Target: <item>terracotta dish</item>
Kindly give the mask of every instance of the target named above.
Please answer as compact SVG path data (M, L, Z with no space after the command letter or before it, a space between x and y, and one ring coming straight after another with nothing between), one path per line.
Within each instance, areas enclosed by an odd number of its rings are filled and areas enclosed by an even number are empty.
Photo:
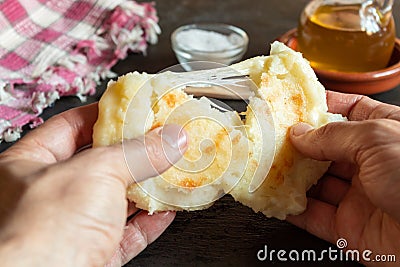
M366 94L375 94L390 90L400 84L400 39L396 39L395 47L388 67L377 71L367 72L347 72L331 71L313 68L322 84L328 89L347 93ZM277 39L298 52L297 41L297 29L292 29Z

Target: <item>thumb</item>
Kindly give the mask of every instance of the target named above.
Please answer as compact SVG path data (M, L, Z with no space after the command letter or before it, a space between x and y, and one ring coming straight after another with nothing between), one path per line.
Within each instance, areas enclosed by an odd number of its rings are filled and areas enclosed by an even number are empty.
M369 121L359 122L352 121L350 122L336 122L330 123L315 130L312 126L305 123L299 123L292 127L290 131L290 139L295 148L304 155L317 160L328 161L341 161L353 163L359 163L360 152L365 151L371 143L371 130Z
M186 133L181 126L171 124L157 128L149 132L144 136L129 140L124 140L122 144L119 144L108 147L98 147L84 151L75 156L73 160L81 165L84 161L86 165L86 171L95 172L100 176L108 175L119 179L127 186L132 183L136 183L148 178L156 176L169 168L180 159L187 148L188 142L188 138Z
M161 127L155 129L144 136L131 140L123 141L123 151L126 162L134 182L139 182L145 179L159 175L168 169L181 158L187 147L187 135L181 126L171 124Z

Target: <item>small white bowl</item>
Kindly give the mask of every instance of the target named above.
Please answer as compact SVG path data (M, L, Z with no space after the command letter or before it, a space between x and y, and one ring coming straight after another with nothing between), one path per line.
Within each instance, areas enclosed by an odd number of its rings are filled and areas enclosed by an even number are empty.
M229 65L240 60L247 50L249 40L246 32L239 28L231 25L216 23L199 23L181 26L174 31L171 36L172 47L178 60L186 70L193 70L190 64L185 64L196 61L203 61L214 62L226 65Z

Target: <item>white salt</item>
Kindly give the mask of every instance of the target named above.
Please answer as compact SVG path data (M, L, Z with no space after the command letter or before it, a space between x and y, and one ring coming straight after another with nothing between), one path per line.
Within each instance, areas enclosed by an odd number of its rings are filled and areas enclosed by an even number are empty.
M224 51L236 48L240 43L240 37L235 34L232 34L228 36L217 32L197 29L189 29L178 33L176 37L176 41L183 47L187 50L194 50L208 52L213 52Z

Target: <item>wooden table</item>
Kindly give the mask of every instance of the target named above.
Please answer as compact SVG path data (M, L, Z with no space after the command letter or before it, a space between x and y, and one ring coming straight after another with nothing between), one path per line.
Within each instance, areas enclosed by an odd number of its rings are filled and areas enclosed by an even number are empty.
M266 245L271 249L297 249L301 250L308 249L322 250L336 247L309 234L283 221L267 218L261 214L255 214L252 210L237 203L231 197L225 196L208 210L193 212L179 212L174 222L161 237L126 266L262 266L266 265L281 266L321 266L322 262L280 262L276 260L272 262L261 262L257 260L257 252ZM308 1L304 0L253 0L249 1L241 0L198 0L155 0L160 19L160 25L163 31L158 44L150 47L147 56L139 55L131 55L126 59L118 63L113 69L116 73L121 74L136 70L154 73L177 63L170 44L170 35L174 29L181 25L194 22L222 22L236 25L244 29L248 34L250 39L249 48L244 58L268 53L270 43L278 36L297 25L297 19L302 9ZM46 110L43 115L45 119L70 108L82 105L78 99L73 97L66 97L57 102L55 106ZM400 105L400 86L388 92L372 96L376 99L386 102ZM356 263L334 262L326 261L323 266L360 266ZM98 100L105 88L106 81L98 89L97 94L89 98L88 102L93 102ZM396 21L400 22L400 5L397 1L394 8ZM2 143L0 147L1 152L12 144Z

